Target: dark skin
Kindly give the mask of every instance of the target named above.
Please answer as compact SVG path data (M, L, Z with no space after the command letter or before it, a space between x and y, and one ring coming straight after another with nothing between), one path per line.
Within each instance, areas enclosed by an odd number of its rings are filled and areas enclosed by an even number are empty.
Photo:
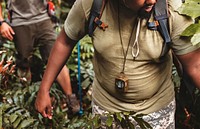
M197 86L198 89L200 89L200 77L199 79L200 75L200 57L199 59L200 55L200 49L197 50L184 55L178 56L177 56L182 65L184 69L191 78L196 86Z
M46 70L39 89L35 103L35 107L37 111L41 113L43 117L46 117L50 119L52 118L52 109L51 100L49 95L49 91L52 84L55 79L63 66L64 66L72 51L77 42L72 40L65 34L64 30L62 30L59 35L57 39L50 55Z
M50 56L48 64L38 93L35 104L36 109L45 117L49 118L50 120L52 117L52 107L49 94L49 90L51 85L61 69L68 59L71 54L72 51L77 42L69 38L66 34L64 30L62 30L59 35L54 46ZM199 89L200 89L200 78L199 80L200 74L200 49L195 51L194 51L184 55L178 56L177 54L177 56L181 63L184 69L188 74ZM147 12L151 10L151 5L152 5L156 3L156 0L125 0L126 4L129 5L129 8L138 10L142 8L144 8ZM147 7L146 5L150 5L150 6Z

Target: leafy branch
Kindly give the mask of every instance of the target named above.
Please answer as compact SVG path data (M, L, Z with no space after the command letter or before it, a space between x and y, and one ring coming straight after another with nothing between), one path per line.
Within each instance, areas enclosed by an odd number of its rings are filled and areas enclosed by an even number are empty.
M200 43L200 1L198 0L186 0L178 10L179 13L183 15L186 15L192 18L193 20L194 18L194 23L192 24L184 30L184 32L180 35L183 36L191 37L191 41L193 45L197 45L196 44Z

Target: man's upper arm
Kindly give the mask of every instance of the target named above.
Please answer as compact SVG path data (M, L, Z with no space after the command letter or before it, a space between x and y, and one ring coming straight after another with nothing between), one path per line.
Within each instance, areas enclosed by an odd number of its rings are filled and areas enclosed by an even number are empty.
M177 56L184 68L185 67L186 68L195 66L196 65L199 63L200 65L200 48L192 52L190 52L188 53L183 55L179 55Z
M200 48L196 50L187 54L177 56L181 63L183 67L184 71L186 71L186 72L192 80L196 86L196 87L200 89Z

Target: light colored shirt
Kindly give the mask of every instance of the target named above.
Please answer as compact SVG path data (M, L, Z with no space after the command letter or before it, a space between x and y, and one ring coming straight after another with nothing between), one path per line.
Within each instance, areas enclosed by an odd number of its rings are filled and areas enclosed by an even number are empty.
M39 22L44 20L49 19L49 17L47 13L47 4L46 0L7 0L8 10L12 11L11 12L11 24L12 26L27 25Z

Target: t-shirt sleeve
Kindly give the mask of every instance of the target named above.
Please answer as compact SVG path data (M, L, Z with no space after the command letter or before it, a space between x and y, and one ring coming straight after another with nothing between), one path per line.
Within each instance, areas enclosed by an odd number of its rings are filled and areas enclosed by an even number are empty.
M174 0L169 8L170 8L170 22L172 42L172 48L175 53L175 54L180 55L186 54L196 50L200 47L200 45L193 45L191 42L189 37L184 37L180 36L183 31L190 25L195 22L189 17L184 15L179 14L177 11L177 7L173 6L178 4L174 2L178 1L179 0Z
M88 30L87 27L87 22L90 12L91 7L92 5L92 1L94 0L76 0L69 13L65 21L64 26L65 33L72 39L77 41L86 35Z

